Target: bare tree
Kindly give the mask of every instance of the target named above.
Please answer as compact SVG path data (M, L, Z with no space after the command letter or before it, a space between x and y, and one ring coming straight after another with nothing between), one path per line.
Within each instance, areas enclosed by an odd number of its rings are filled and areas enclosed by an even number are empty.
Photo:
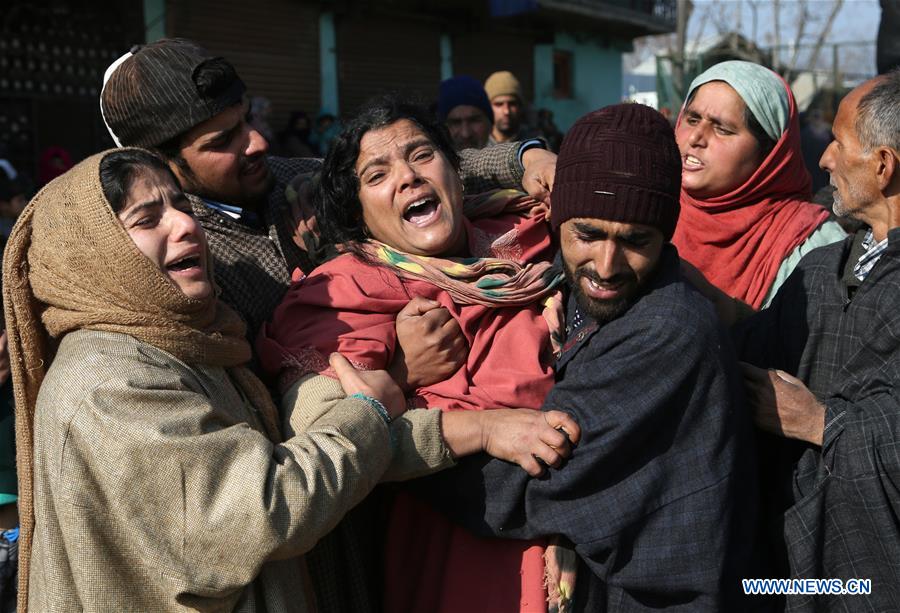
M689 0L678 0L677 5L677 11L676 48L675 59L673 63L673 84L676 91L680 96L684 93L686 85L684 77L685 59L685 51L687 28L693 8L693 3Z
M800 0L798 7L799 13L797 19L797 29L792 46L793 50L790 61L784 72L783 76L788 83L792 82L801 51L805 28L811 17L806 0Z
M843 0L834 0L831 11L825 25L820 31L820 33L813 47L809 61L809 65L811 69L815 68L822 48L832 28L837 15L841 9L843 4ZM837 71L837 66L832 68Z
M699 50L700 43L705 31L706 26L711 12L711 7L708 5L701 15L699 24L693 36L693 45L690 54L692 56L696 56Z
M708 5L707 14L712 16L712 23L716 30L717 34L722 35L735 31L735 16L734 11L735 5L730 2L721 2L717 0Z
M780 0L773 0L772 6L773 14L773 23L774 27L773 32L772 63L773 64L772 68L777 71L779 70L779 63L780 59L778 56L780 48L780 15L781 9Z
M755 42L759 39L757 39L758 32L757 28L758 24L758 16L759 0L747 0L747 3L750 8L752 17L751 24L752 22L751 36L751 40Z

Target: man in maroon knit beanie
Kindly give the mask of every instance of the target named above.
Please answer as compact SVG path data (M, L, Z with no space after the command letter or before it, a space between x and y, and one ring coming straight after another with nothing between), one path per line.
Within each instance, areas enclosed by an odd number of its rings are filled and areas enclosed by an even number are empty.
M474 457L426 481L422 493L440 509L476 533L515 538L562 535L573 543L581 561L570 610L599 612L668 611L698 612L741 611L749 608L739 579L758 575L754 552L757 497L752 425L742 406L743 392L733 349L710 303L681 276L679 254L669 242L678 219L681 164L671 127L658 112L635 103L611 106L582 117L567 134L558 159L550 219L560 235L561 257L568 281L566 340L556 366L556 381L543 406L569 411L581 427L581 439L567 464L537 480L504 461Z

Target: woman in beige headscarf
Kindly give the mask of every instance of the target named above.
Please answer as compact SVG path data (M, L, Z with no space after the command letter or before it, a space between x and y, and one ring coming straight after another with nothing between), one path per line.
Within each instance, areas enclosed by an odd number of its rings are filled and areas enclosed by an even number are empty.
M189 214L190 206L167 167L147 152L131 149L93 156L44 188L27 207L10 238L4 265L4 294L16 399L21 526L19 611L169 611L173 610L308 611L314 608L302 555L375 485L391 459L388 418L403 412L402 394L385 384L359 382L362 393L306 415L307 430L288 440L280 440L277 414L265 388L243 365L251 355L242 324L234 312L216 300L204 234Z

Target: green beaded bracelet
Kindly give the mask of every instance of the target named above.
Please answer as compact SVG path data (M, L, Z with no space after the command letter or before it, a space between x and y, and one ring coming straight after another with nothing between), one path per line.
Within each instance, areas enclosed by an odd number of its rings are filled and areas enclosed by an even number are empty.
M361 393L354 393L348 397L363 400L375 409L384 421L386 425L390 426L392 420L385 406L377 399Z

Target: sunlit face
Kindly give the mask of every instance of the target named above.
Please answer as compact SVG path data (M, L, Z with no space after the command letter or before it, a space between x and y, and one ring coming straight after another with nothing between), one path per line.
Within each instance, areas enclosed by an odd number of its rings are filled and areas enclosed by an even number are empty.
M168 173L147 167L133 177L122 208L118 215L119 220L142 254L146 257L189 298L204 299L212 294L212 286L209 276L205 234L191 213L190 203Z
M367 132L360 141L360 149L355 168L360 182L359 199L362 205L364 223L371 237L399 250L418 255L458 255L464 250L466 241L462 210L462 185L457 171L422 130L410 120L402 119L389 125Z
M641 224L631 224L592 218L572 218L560 225L560 245L569 284L582 310L602 324L623 314L631 305L657 266L665 240L662 233L658 228Z
M834 213L843 217L853 217L872 225L865 211L880 196L873 164L873 152L866 152L858 139L855 125L856 109L860 99L873 87L871 80L855 89L841 101L832 129L834 139L825 150L819 162L820 167L829 173L831 183L834 187Z
M458 105L449 112L445 123L456 151L470 148L481 149L487 144L491 131L491 122L482 110L474 106L466 105Z
M182 142L181 155L191 170L187 172L173 164L173 168L187 191L220 202L242 207L253 207L264 201L272 185L273 179L267 165L266 157L268 144L264 137L248 123L248 106L246 102L232 106L188 131Z
M763 162L759 143L747 127L744 114L746 104L731 86L721 81L713 81L699 87L675 129L676 140L681 154L683 167L682 186L693 197L702 199L724 195L743 185Z
M521 102L517 96L513 95L497 95L491 101L494 118L494 132L506 137L511 137L517 134L521 125L521 115L522 107Z

